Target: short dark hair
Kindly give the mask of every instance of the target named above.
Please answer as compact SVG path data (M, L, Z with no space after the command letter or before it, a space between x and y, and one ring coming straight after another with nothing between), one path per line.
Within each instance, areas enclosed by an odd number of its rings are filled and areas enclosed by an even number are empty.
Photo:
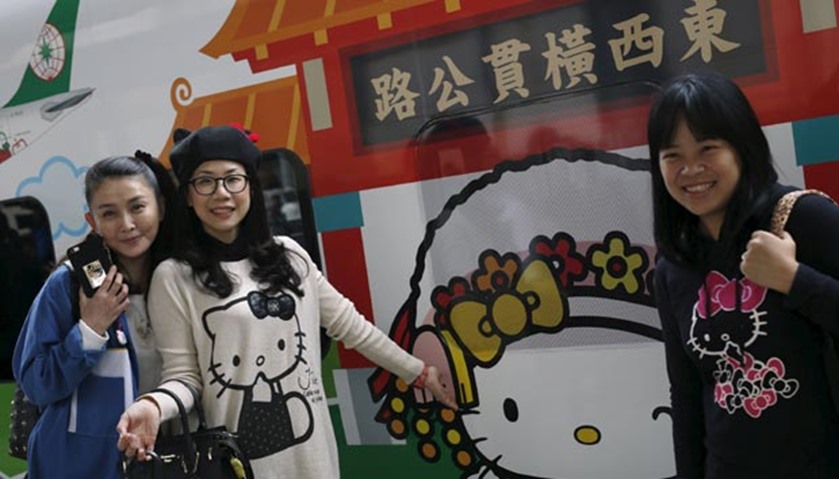
M741 164L741 177L727 206L719 240L727 252L735 250L747 241L758 213L768 198L768 188L778 180L768 143L757 117L744 93L734 82L718 74L706 73L681 76L672 80L655 99L650 110L648 124L648 141L650 153L654 218L654 235L659 252L669 260L696 267L704 261L707 252L703 251L698 218L675 201L666 190L659 162L659 152L672 142L679 120L683 118L696 138L725 140L736 150Z

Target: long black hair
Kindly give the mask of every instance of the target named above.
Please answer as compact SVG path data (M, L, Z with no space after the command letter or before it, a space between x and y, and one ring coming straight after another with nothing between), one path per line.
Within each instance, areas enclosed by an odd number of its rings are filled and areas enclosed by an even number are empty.
M699 226L699 219L674 200L666 189L659 162L659 151L672 143L679 120L683 117L695 138L725 140L737 151L741 166L741 176L727 207L719 239L726 256L743 247L759 220L758 216L769 200L769 187L778 180L767 141L756 115L745 95L733 81L716 74L691 74L674 78L655 99L649 114L648 136L651 164L655 241L660 253L669 260L701 269L708 256Z
M96 191L103 182L110 179L136 176L142 178L149 187L154 191L159 211L162 215L162 220L156 237L149 250L151 261L149 271L145 279L145 284L139 285L132 285L147 291L154 268L161 262L172 254L173 242L173 219L174 201L176 190L174 181L168 170L148 153L137 150L134 156L115 156L106 158L97 162L90 167L85 176L85 197L89 206ZM113 259L120 267L118 257Z
M254 267L249 276L264 286L263 291L269 294L275 294L283 290L291 291L302 297L301 279L291 262L286 247L274 240L268 226L263 190L256 171L250 165L242 164L249 179L250 209L239 226L237 242L244 241L247 246L248 256ZM205 290L220 298L228 297L233 292L233 281L228 273L223 269L220 259L212 255L212 241L204 229L201 221L187 202L189 183L181 182L175 204L175 216L189 220L176 223L174 251L173 257L191 266L193 278Z

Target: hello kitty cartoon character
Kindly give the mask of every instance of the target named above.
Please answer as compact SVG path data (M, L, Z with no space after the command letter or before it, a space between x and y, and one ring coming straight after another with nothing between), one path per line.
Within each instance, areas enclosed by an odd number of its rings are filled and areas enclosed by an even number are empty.
M303 358L305 336L301 330L294 297L285 293L271 298L260 291L253 291L220 307L208 309L202 318L205 330L212 340L211 369L212 383L222 386L217 395L241 393L244 397L238 420L239 443L248 451L250 460L265 457L307 440L313 432L313 418L311 406L306 395L311 385L311 375L306 373ZM245 329L236 321L231 321L229 311L234 308L248 308L254 324ZM218 346L221 338L227 343L248 345L234 350ZM240 337L246 331L248 336ZM291 418L305 418L296 421Z
M654 259L648 162L601 151L557 149L518 161L503 162L490 172L477 177L451 198L436 219L430 222L417 254L410 295L395 320L390 335L404 347L440 369L448 386L456 392L460 410L456 412L438 406L380 370L369 380L374 400L385 400L377 417L397 439L418 435L420 455L430 462L450 455L464 478L649 478L673 476L674 468L669 410L669 390L659 323L651 288Z
M700 360L706 357L716 358L714 401L717 405L732 415L742 411L752 418L759 418L765 410L777 404L779 400L791 398L798 392L799 384L797 379L791 378L786 374L786 366L781 358L772 357L765 361L755 357L748 349L759 339L766 335L766 311L761 308L767 294L767 289L754 283L747 278L729 278L717 271L712 271L707 274L703 287L699 288L697 301L693 308L689 345L699 356Z

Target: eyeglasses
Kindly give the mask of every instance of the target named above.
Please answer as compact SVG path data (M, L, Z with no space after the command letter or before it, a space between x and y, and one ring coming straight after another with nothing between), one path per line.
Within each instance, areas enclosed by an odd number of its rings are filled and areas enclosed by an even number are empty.
M247 188L249 179L246 175L237 174L234 174L223 177L219 177L201 176L194 178L188 182L199 195L210 196L216 192L219 182L221 181L226 191L232 194L240 193Z

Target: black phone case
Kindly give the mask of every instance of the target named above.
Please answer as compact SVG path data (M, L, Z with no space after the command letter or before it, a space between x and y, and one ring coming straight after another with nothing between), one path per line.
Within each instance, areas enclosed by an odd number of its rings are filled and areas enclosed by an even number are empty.
M102 285L109 270L112 264L109 251L106 248L101 237L95 235L91 235L84 241L67 249L67 256L73 267L73 272L87 297L92 297L97 288Z

